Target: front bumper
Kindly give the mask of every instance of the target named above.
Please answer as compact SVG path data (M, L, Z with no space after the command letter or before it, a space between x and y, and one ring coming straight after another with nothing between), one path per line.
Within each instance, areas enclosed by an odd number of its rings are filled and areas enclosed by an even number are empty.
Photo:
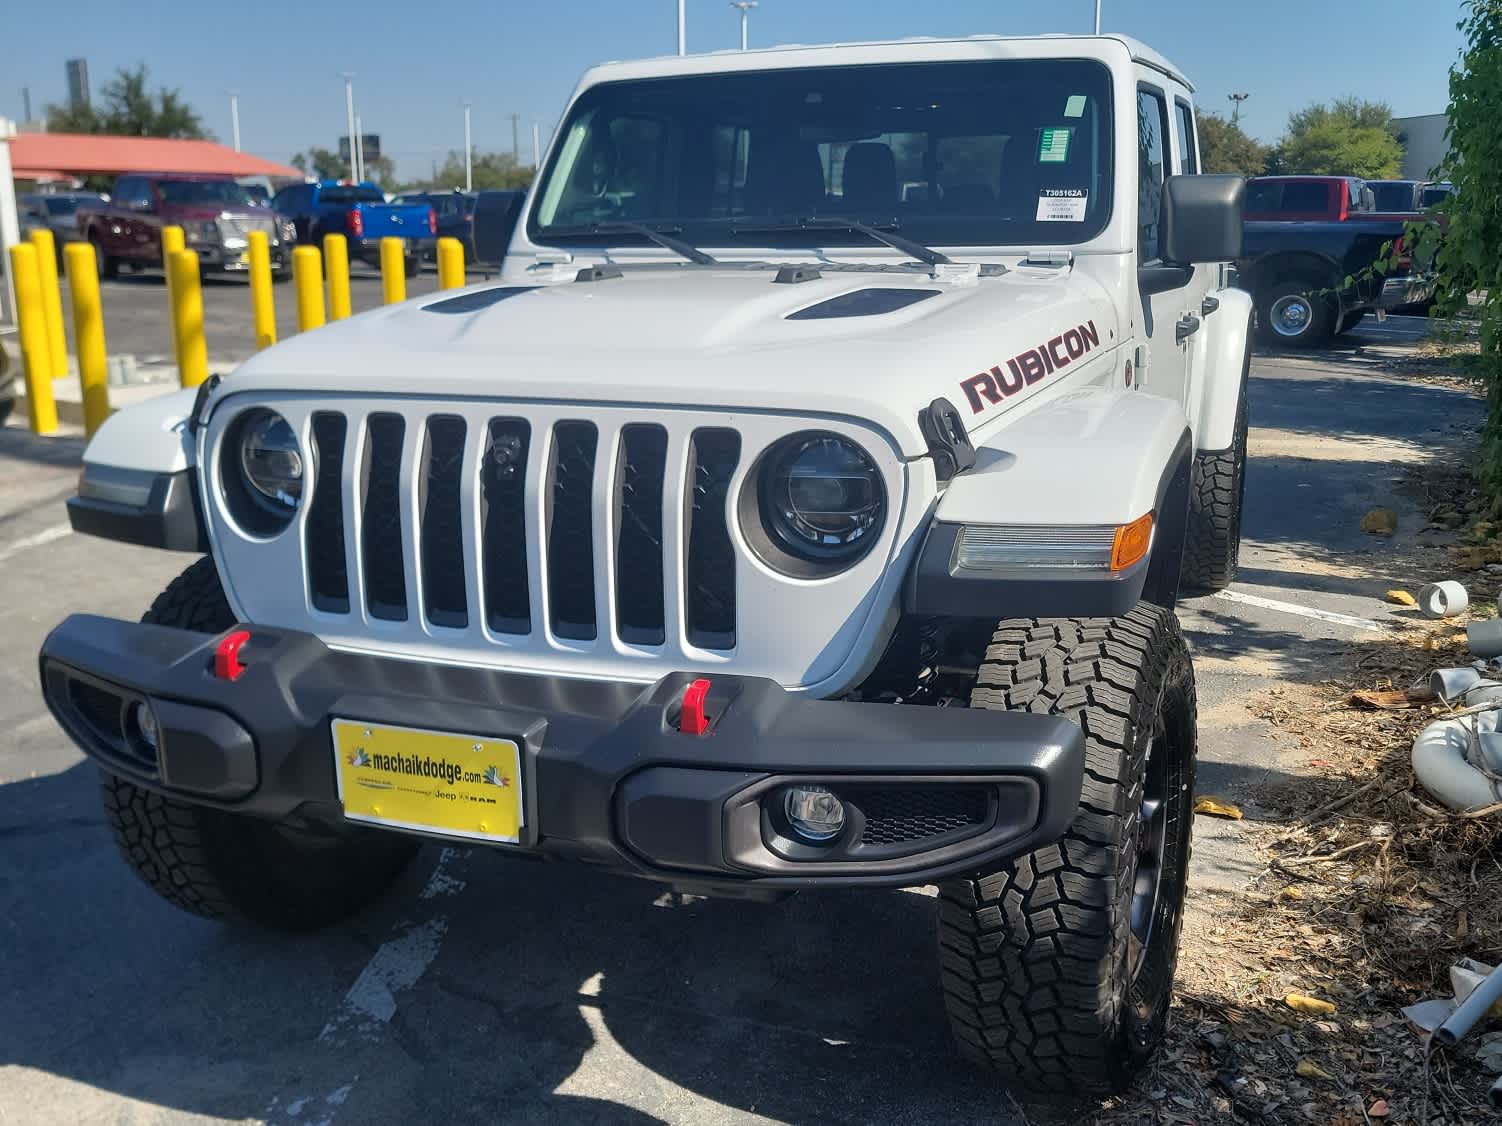
M249 271L249 252L245 245L228 246L214 243L190 242L187 247L198 255L201 270L231 273ZM279 242L270 245L269 254L273 270L281 270L290 267L290 245Z
M216 638L159 626L75 614L50 633L39 656L42 685L51 712L83 750L114 772L181 800L273 819L292 817L337 824L341 818L330 724L333 718L515 740L522 750L524 829L517 850L575 857L679 885L745 891L837 885L911 886L982 868L1058 839L1076 813L1083 777L1084 739L1080 727L1058 716L816 700L789 693L769 680L714 675L708 699L709 731L698 737L678 731L678 712L692 673L673 673L652 685L574 680L405 661L330 649L309 634L255 628L241 653L247 668L237 680L218 679L213 672ZM845 835L831 846L804 848L778 828L781 787L793 781L826 785L844 799L851 816ZM155 753L131 732L129 703L150 701L161 730Z

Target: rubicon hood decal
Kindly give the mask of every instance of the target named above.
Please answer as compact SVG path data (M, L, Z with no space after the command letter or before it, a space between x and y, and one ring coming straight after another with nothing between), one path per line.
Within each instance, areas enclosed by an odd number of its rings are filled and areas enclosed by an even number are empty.
M1096 324L1092 321L1067 331L1006 361L1005 368L997 366L964 380L960 385L973 413L981 413L987 406L1001 403L1005 397L1012 395L1069 365L1099 346L1100 340Z

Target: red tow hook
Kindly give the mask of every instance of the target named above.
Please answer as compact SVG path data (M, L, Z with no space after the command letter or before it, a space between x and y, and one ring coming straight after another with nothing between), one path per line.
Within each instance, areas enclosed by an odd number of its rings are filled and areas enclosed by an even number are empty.
M678 728L681 733L694 736L702 736L707 732L709 721L705 711L706 698L712 683L707 679L696 679L685 690L682 702Z
M251 635L248 630L235 630L224 636L216 646L214 656L214 674L216 678L233 681L238 679L246 668L239 656L241 648L250 640Z

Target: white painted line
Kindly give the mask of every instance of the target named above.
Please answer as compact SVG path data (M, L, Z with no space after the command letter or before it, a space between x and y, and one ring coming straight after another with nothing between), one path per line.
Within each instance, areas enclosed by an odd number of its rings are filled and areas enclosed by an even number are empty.
M45 529L30 536L23 537L0 549L0 562L4 562L12 557L32 548L39 547L67 536L73 532L69 524L60 524Z
M1279 612L1302 616L1369 632L1386 633L1391 627L1370 619L1298 605L1292 603L1239 592L1227 589L1219 592L1214 596L1228 601L1255 606Z

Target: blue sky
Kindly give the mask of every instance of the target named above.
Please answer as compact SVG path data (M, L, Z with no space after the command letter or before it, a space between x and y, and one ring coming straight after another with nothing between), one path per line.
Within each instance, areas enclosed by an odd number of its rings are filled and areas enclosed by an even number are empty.
M22 117L22 86L29 86L34 107L65 98L64 58L87 57L95 92L118 66L147 62L155 83L179 87L223 142L231 137L228 88L239 90L243 148L279 161L313 144L332 147L345 128L342 70L353 70L364 131L380 133L402 176L415 177L463 142L462 101L473 102L474 140L478 149L509 149L512 113L520 114L521 156L530 161L532 122L540 122L545 141L580 73L593 62L670 53L676 49L675 0L451 0L442 4L406 0L262 0L231 4L218 0L70 0L60 7L42 3L8 4L0 44L0 116ZM1460 0L1368 0L1363 4L1307 0L1104 0L1103 29L1133 34L1171 57L1198 85L1200 107L1226 112L1231 91L1250 92L1241 121L1262 140L1276 140L1291 110L1346 94L1388 101L1399 117L1444 111L1448 70L1458 53ZM751 46L931 35L1088 31L1093 20L1093 0L763 0L751 18ZM690 52L737 47L739 19L726 0L687 0Z

